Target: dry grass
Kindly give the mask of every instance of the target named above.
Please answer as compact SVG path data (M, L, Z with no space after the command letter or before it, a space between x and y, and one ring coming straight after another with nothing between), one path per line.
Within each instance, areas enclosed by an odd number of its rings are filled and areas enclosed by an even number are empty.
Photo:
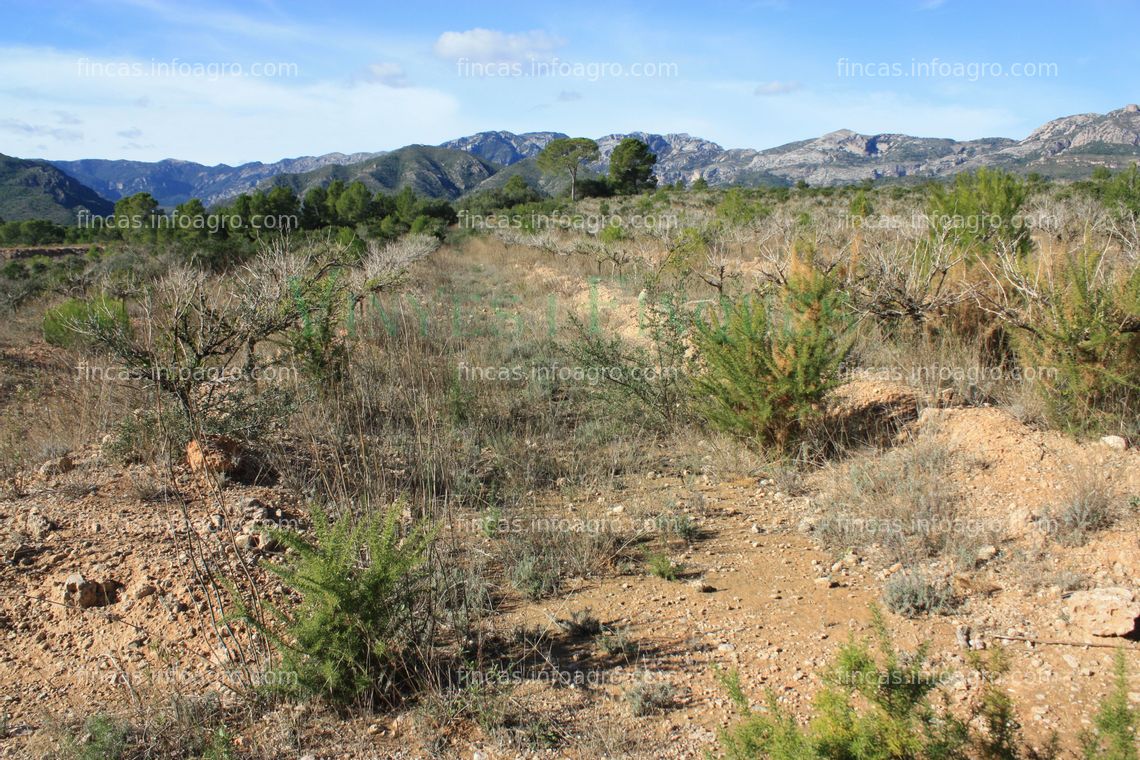
M824 499L824 514L819 526L821 538L836 550L878 548L888 562L914 563L935 557L948 556L962 565L972 567L977 548L989 538L963 529L961 493L954 480L955 466L953 455L932 437L923 437L899 448L880 454L864 454L835 469L835 480Z
M853 230L840 222L850 197L840 191L833 197L795 193L770 216L723 233L685 269L673 257L683 226L714 230L717 198L712 192L608 201L611 213L676 213L677 228L635 233L616 257L598 254L599 241L587 233L468 237L425 258L410 249L397 272L374 260L371 274L402 283L361 301L337 334L350 351L347 378L328 384L301 375L248 387L267 432L248 436L297 502L362 513L399 501L408 523L421 519L439 528L431 554L432 618L443 673L484 641L500 608L562 593L570 580L646 568L641 544L652 540L657 574L674 579L680 570L668 553L699 540L704 509L696 484L749 478L790 496L807 493L806 462L782 460L706 429L686 414L670 425L651 425L644 408L580 382L545 378L532 371L565 363L574 339L570 316L633 345L645 345L638 314L640 293L678 292L689 309L710 304L721 287L728 298L770 286L786 277L793 247L814 250L818 265L847 276L856 313L873 315L886 290L860 280L860 265L852 256ZM140 500L172 497L169 474L184 441L162 435L173 424L159 418L154 391L78 378L73 368L83 359L96 364L110 360L45 348L37 336L45 298L0 325L0 454L5 478L49 458L115 436L105 453L141 463L134 493ZM885 563L921 564L943 559L972 568L978 547L996 538L962 531L963 497L954 479L961 463L931 438L922 437L887 451L834 450L846 459L824 463L821 536L832 549L878 551ZM1046 417L1038 387L1017 377L993 315L958 296L988 284L980 271L958 261L948 268L959 289L944 299L919 270L898 272L899 281L925 309L920 320L864 316L853 356L858 367L914 387L925 404L1001 405L1022 420L1043 424ZM426 690L417 718L427 751L441 751L473 725L509 749L544 750L565 740L564 729L547 713L522 706L511 691ZM684 473L691 488L646 514L626 515L652 530L566 529L556 519L649 470ZM311 704L295 708L249 702L245 714L195 713L203 724L229 723L243 730L251 756L311 749L311 735L341 721ZM1058 542L1076 545L1120 516L1104 485L1088 476L1074 482L1071 495L1048 515ZM950 602L938 578L897 574L885 590L887 604L904 615L938 611ZM866 232L860 244L903 267L925 231ZM677 694L665 681L642 680L628 690L629 706L638 717L669 708ZM629 664L639 651L626 633L578 621L577 639L597 635L596 649ZM599 724L578 738L600 754L621 754L631 748L629 736ZM180 722L163 729L136 714L131 731L179 752ZM192 549L212 566L249 570L218 538ZM906 216L922 200L883 192L878 213ZM210 280L211 292L232 293L242 280L232 273ZM519 370L508 379L479 376L478 368ZM602 201L590 199L581 210L600 213ZM288 342L262 348L266 359ZM256 589L250 577L242 577L240 589ZM526 642L536 651L550 642Z

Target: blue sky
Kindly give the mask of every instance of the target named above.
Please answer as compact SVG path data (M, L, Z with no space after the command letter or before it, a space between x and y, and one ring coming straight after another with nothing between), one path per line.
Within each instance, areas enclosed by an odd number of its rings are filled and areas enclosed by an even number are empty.
M990 136L1021 137L1049 119L1074 113L1107 111L1140 100L1140 47L1135 44L1140 5L1132 1L1036 2L908 0L870 4L781 0L634 3L621 1L564 3L298 2L282 0L225 3L164 0L6 0L0 8L0 152L21 157L180 159L229 164L332 152L378 151L413 143L433 143L482 130L552 130L593 137L623 131L688 132L733 147L765 148L843 128L963 139Z

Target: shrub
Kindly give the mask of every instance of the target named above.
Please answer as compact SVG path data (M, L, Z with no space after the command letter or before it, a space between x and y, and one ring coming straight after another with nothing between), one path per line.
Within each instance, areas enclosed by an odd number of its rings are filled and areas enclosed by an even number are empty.
M425 610L428 597L423 562L431 536L418 526L402 536L399 527L400 508L398 504L385 513L367 513L358 519L348 510L333 522L317 507L312 512L314 542L291 530L271 530L270 535L295 552L288 563L267 565L300 600L291 610L274 610L281 625L271 630L244 611L244 618L266 633L282 657L282 671L296 673L295 683L286 687L302 697L319 696L338 706L393 700L415 672L417 660L424 657L422 627L427 625Z
M778 707L771 696L767 714L752 712L735 675L721 680L744 716L743 722L721 733L720 739L729 759L768 757L778 760L796 760L841 758L886 760L963 757L968 735L967 724L929 703L943 676L926 670L927 648L925 644L912 653L899 653L894 647L880 612L873 610L873 624L880 652L876 657L867 642L850 642L841 648L827 677L827 687L815 698L815 715L804 730Z
M1022 209L1029 194L1029 183L1005 171L982 168L976 172L957 175L950 186L933 185L927 210L930 218L932 238L949 239L958 247L972 256L983 257L1000 247L1013 251L1020 256L1029 253L1033 245L1031 230L1021 217Z
M654 521L657 531L666 536L674 536L688 543L692 543L701 536L701 530L697 523L687 514L674 507L657 515Z
M1115 675L1113 689L1103 702L1093 721L1093 728L1082 734L1081 745L1085 760L1134 760L1138 758L1137 742L1140 737L1140 713L1130 705L1126 661L1123 652L1118 649L1115 659Z
M1051 536L1063 543L1071 545L1082 545L1087 541L1090 533L1108 528L1117 520L1118 512L1104 482L1099 478L1089 473L1078 477L1073 484L1066 500L1062 505L1047 512L1045 523Z
M236 716L222 708L218 694L211 692L200 698L188 698L176 693L161 701L152 701L151 691L143 691L141 700L128 715L97 713L89 715L81 725L59 725L59 742L51 756L75 760L122 760L137 758L200 758L204 760L228 760L236 756L231 733L225 724Z
M634 716L639 717L666 710L673 706L676 695L676 689L673 685L666 681L642 677L625 692L626 699Z
M720 732L720 743L730 760L769 758L776 760L952 760L1052 760L1059 755L1055 735L1040 749L1025 744L1012 701L998 683L1009 667L1000 649L985 658L972 652L968 659L981 678L982 687L964 704L965 715L959 717L949 712L947 700L937 709L931 699L948 675L926 670L927 644L910 653L896 651L879 610L872 608L872 623L879 651L876 656L869 641L850 642L841 649L826 677L826 686L814 700L815 712L804 729L769 696L767 712L753 712L736 673L721 674L721 682L744 717L738 724ZM1107 723L1117 727L1128 724L1119 709L1128 710L1126 689L1119 680L1117 693L1100 715L1114 714ZM1088 757L1134 760L1136 754L1094 754ZM1127 730L1111 729L1110 746L1128 736Z
M124 302L101 295L92 300L70 299L58 306L47 310L43 319L43 334L45 341L53 345L67 348L88 346L94 343L90 335L93 331L127 333L131 330Z
M1017 346L1026 364L1048 370L1039 374L1039 388L1053 423L1069 431L1081 433L1124 428L1124 433L1134 433L1140 413L1140 269L1111 261L1106 253L1086 251L1068 253L1054 278L1040 286L1022 288L1027 302L1014 319L1020 328Z
M96 714L89 717L84 724L84 736L81 742L71 747L74 757L80 760L104 760L108 758L119 758L125 755L131 742L131 728L128 724L104 714Z
M652 554L648 560L648 565L650 572L655 576L670 581L674 581L678 579L683 569L682 565L674 561L664 554Z
M503 561L507 578L518 591L528 598L534 600L559 593L562 587L563 577L587 577L613 563L622 551L623 544L617 535L609 530L591 531L569 531L552 528L533 528L511 532L503 548Z
M557 558L548 555L530 552L524 552L508 570L508 576L513 586L528 599L535 601L558 593L562 584L562 573Z
M1135 163L1131 167L1103 180L1099 187L1099 194L1104 203L1109 210L1121 214L1126 213L1136 216L1140 216L1140 171Z
M694 338L704 370L695 380L695 391L704 417L714 427L783 451L809 436L822 413L821 403L825 395L839 383L838 371L851 346L846 336L851 320L842 312L845 299L832 278L804 265L796 265L778 299L747 296L735 302L723 302L720 315L711 314L707 320L697 318Z
M983 537L961 530L958 518L959 494L952 478L952 456L939 442L920 440L911 445L895 449L884 455L858 459L850 465L848 476L840 481L828 499L828 512L821 522L820 531L825 543L839 550L872 545L880 545L891 561L912 562L946 553L965 555Z
M953 591L947 583L929 580L924 574L916 572L902 572L892 577L884 586L884 601L888 609L897 614L912 618L928 614L937 614L946 612L954 606Z
M633 343L608 335L596 324L589 324L571 315L570 322L576 338L563 349L569 358L583 368L599 371L600 382L591 388L608 404L607 413L620 419L636 418L640 425L655 424L670 425L684 418L688 411L687 341L688 319L682 308L683 296L678 292L655 298L647 295L639 300L639 320L644 341Z
M580 610L572 611L569 619L559 621L559 625L565 630L570 638L589 638L602 634L602 624L592 613L591 607Z
M637 658L640 652L640 645L630 637L627 630L604 627L601 633L597 638L597 643L606 654L612 657L617 657L626 662L630 662Z
M738 188L732 188L726 192L716 207L717 216L736 226L746 226L771 214L771 209L760 203L749 200L746 196L744 191Z
M347 344L345 323L351 304L339 284L340 272L334 272L315 284L313 292L308 298L299 291L295 294L298 312L302 315L299 326L290 331L289 338L293 354L307 374L318 388L327 389L340 383L347 374L349 353Z

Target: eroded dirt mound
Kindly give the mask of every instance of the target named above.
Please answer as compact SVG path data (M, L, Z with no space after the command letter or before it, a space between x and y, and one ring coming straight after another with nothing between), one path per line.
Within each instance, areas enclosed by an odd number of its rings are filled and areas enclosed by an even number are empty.
M832 394L824 423L825 436L838 450L854 445L887 445L897 437L903 427L917 418L922 399L916 390L904 384L864 379L859 379L842 385Z

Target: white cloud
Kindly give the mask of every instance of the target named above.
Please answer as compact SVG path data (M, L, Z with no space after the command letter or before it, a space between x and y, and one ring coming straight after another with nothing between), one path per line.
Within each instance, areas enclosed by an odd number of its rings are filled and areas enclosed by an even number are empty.
M98 63L123 63L87 56L82 68L76 64L84 55L47 48L0 47L0 82L18 83L18 88L0 88L0 114L20 114L20 118L0 121L5 154L63 159L100 157L151 160L173 157L209 163L242 163L253 160L272 161L291 156L390 149L411 143L440 142L462 132L458 101L450 94L421 86L392 87L378 81L302 80L287 77L148 75L89 75L118 69ZM56 126L60 110L82 120L82 131ZM146 144L121 132L136 132L147 137ZM396 70L384 67L380 72L390 78ZM21 94L25 89L37 93L31 100Z
M392 62L384 62L370 65L364 77L365 81L379 83L389 87L398 88L408 87L410 84L405 71L400 64Z
M79 125L83 121L73 114L65 111L60 110L52 113L56 118L57 123L64 125Z
M548 58L559 48L565 45L565 41L540 30L512 33L480 28L462 32L445 31L435 42L434 51L441 58L455 60L461 59L489 63L514 62Z
M796 81L772 81L758 84L753 93L759 96L769 96L786 94L794 92L802 88L801 82Z
M12 133L29 137L49 137L58 141L72 142L83 138L83 133L77 130L54 127L40 124L32 124L16 119L2 119L0 123L0 131Z

